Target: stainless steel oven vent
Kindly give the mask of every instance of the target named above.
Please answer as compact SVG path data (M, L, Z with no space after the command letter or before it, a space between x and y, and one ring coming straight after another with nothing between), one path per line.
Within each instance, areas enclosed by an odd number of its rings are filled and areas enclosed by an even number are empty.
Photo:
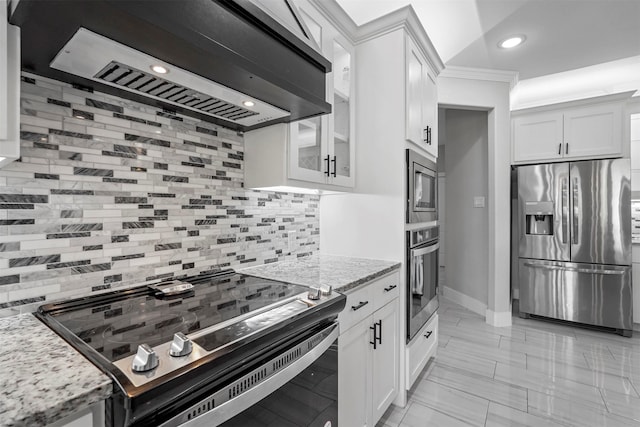
M124 88L161 98L166 101L195 109L207 114L215 115L233 121L257 115L258 113L205 94L178 84L163 79L154 75L120 63L113 60L93 77Z

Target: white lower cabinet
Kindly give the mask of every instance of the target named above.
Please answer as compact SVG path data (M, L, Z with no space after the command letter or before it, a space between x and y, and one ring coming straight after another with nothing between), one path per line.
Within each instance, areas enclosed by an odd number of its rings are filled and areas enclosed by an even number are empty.
M367 426L374 426L397 396L399 384L399 365L398 361L400 344L399 336L398 291L399 277L397 273L373 282L348 295L345 311L340 315L341 334L339 338L339 425L352 427Z
M48 427L104 427L105 424L104 417L105 406L103 400L73 414L66 417L52 424L49 424Z
M411 388L413 384L428 362L430 358L436 356L438 344L438 316L436 312L413 339L411 343L407 346L406 357L407 374L406 383L407 390Z
M396 299L374 313L373 318L374 323L378 321L380 342L372 352L372 368L373 420L374 424L378 421L395 398L398 392L398 379L399 365L398 361L399 347L398 300Z

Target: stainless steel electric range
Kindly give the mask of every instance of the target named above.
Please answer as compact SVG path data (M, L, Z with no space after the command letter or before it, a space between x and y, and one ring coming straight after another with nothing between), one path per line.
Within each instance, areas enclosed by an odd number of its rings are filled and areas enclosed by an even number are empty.
M251 417L265 417L265 410L273 417L283 417L279 425L337 425L337 315L344 308L346 297L329 289L317 289L224 271L220 273L196 276L152 286L143 286L39 307L37 316L114 380L114 391L106 406L106 425L111 426L179 426L251 425ZM307 401L284 410L298 418L286 420L289 415L275 414L269 404L279 392L289 395L308 396Z

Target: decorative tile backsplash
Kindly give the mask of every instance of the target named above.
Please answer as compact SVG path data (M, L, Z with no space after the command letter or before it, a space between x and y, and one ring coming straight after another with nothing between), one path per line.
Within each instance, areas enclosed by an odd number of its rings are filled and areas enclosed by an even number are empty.
M0 170L0 317L35 310L41 303L228 267L237 268L311 254L319 250L319 196L255 191L243 188L243 137L234 131L171 112L32 75L24 74L22 83L21 116L21 159Z

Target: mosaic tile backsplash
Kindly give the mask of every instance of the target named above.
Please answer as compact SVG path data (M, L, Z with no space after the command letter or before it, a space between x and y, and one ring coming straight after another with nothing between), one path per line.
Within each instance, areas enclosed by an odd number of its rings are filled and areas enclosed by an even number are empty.
M234 131L171 112L24 73L21 90L21 160L0 169L0 317L34 310L42 303L229 267L237 268L308 255L319 250L319 196L255 191L243 188L243 137Z

